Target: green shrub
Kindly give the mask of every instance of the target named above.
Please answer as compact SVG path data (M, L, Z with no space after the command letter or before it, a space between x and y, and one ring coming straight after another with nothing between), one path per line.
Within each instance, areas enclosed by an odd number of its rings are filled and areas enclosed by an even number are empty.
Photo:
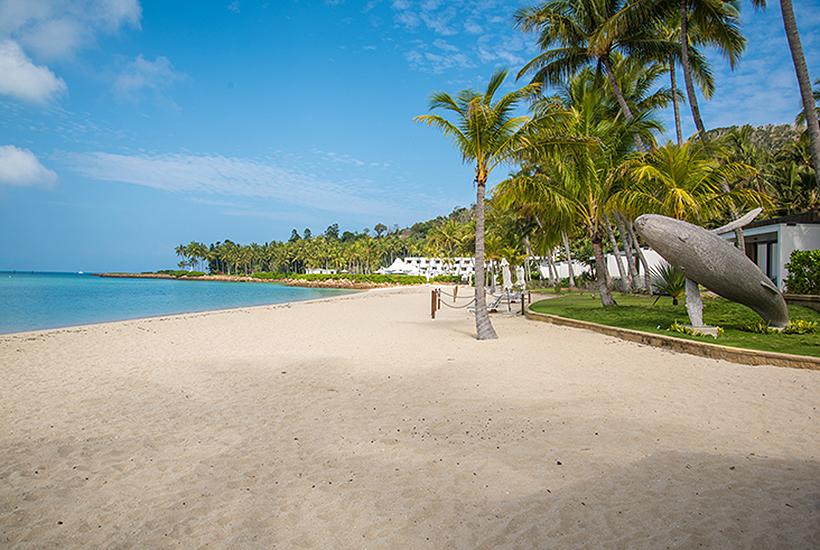
M177 278L184 277L198 277L206 275L204 272L197 272L182 270L161 270L156 272L158 274L163 274L172 276Z
M280 280L287 279L290 275L282 273L266 272L254 272L251 276L258 279L267 279Z
M739 328L744 331L759 334L777 334L781 331L768 326L766 323L762 322L754 322L745 324L740 326Z
M685 289L686 285L683 273L667 263L662 263L650 269L650 275L653 288L662 294L666 294L672 297L673 305L678 305L678 300L685 295Z
M783 333L788 334L814 334L818 324L816 321L808 321L798 318L791 320L789 325L782 330Z
M160 270L155 273L160 274L169 275L175 277L179 277L184 275L188 271L180 270Z
M700 331L695 331L695 330L684 325L679 324L676 319L673 323L668 330L669 331L694 336L708 336ZM724 329L717 325L717 336L714 336L714 338L723 337L725 333Z
M782 329L771 328L765 322L749 323L740 326L740 330L761 334L796 334L800 335L809 334L814 334L818 324L816 321L809 321L798 318L791 320L789 325Z
M810 251L794 251L790 256L790 261L785 266L789 273L785 281L787 288L790 293L801 294L820 294L820 250L814 250Z
M351 274L347 273L337 274L299 274L291 273L287 274L279 273L268 273L258 272L251 275L255 278L264 279L285 279L311 281L346 280L353 282L377 284L384 283L402 285L422 284L427 282L427 278L423 276L395 275L365 274Z
M461 275L440 275L433 278L431 282L452 283L461 283L462 279Z

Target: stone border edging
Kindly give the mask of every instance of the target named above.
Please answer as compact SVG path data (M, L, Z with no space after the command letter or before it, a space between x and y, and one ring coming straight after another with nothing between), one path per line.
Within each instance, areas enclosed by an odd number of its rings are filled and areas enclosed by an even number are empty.
M797 305L820 311L820 295L805 295L785 293L783 294L786 304Z
M533 311L527 306L524 311L528 319L547 322L558 325L590 330L629 341L667 349L673 351L749 365L767 365L814 370L820 370L820 358L773 352L744 349L679 339L674 337L597 324Z

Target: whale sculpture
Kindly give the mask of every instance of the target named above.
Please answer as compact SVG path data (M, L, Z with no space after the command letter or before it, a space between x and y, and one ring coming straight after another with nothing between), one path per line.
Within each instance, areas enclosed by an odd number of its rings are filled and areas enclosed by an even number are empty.
M753 310L772 327L783 328L789 325L789 312L781 292L763 272L743 252L715 233L698 226L666 216L647 214L637 218L634 225L639 233L653 249L688 278L727 299L745 305Z

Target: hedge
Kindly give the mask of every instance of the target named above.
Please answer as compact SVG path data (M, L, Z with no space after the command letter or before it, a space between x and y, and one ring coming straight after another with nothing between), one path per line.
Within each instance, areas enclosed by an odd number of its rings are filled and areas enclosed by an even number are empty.
M393 275L367 274L302 274L262 273L254 273L251 277L263 279L275 279L282 280L286 279L312 281L341 280L347 280L354 282L378 284L383 283L402 285L422 284L427 282L427 278L423 276Z

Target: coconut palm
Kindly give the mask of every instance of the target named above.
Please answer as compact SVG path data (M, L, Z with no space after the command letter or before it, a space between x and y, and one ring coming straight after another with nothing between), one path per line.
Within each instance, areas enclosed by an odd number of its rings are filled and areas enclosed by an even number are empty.
M603 307L616 305L607 281L607 270L604 257L605 219L611 208L611 198L618 191L621 180L615 170L632 152L632 137L653 124L645 115L630 120L628 124L610 117L605 90L600 87L593 71L585 70L563 87L560 93L546 99L536 106L536 111L559 108L571 114L565 126L567 132L596 141L600 147L557 159L544 159L499 185L498 195L514 202L526 201L542 205L541 219L548 219L568 233L576 224L584 228L592 243L598 291ZM635 128L642 125L640 132Z
M813 97L815 104L820 103L820 79L815 80L815 86L819 86L813 90ZM800 125L804 125L806 122L806 113L802 110L797 116L795 120L795 124ZM820 119L820 105L816 105L815 111Z
M447 260L449 266L452 267L452 262L455 257L461 253L465 227L453 219L449 219L440 226L435 227L428 232L427 239L428 245L436 251L435 255L443 258Z
M706 131L701 117L694 86L695 74L695 66L702 61L693 48L694 43L716 48L729 62L732 70L746 45L740 30L741 25L736 0L634 0L610 19L601 31L603 35L628 33L631 28L655 27L658 29L675 24L679 25L679 37L678 52L684 78L686 91L696 128L701 137L705 136Z
M705 44L717 48L728 60L733 70L745 46L745 41L740 32L740 19L738 10L731 3L724 0L672 0L678 2L679 7L681 62L687 96L695 125L700 136L704 137L706 131L701 117L694 85L691 57L692 42L689 27L690 23L696 27L701 41Z
M820 191L820 125L818 125L818 115L811 86L811 82L802 47L791 0L780 0L781 11L785 29L798 81L810 145L812 162L815 174L815 179L818 190ZM767 0L751 0L755 6L765 8Z
M635 116L617 80L613 64L613 54L619 52L645 63L666 59L674 49L674 45L649 31L648 27L635 24L629 26L623 25L608 30L612 19L624 6L623 0L548 0L536 6L525 6L514 13L515 26L525 32L539 32L538 44L543 52L525 65L518 74L519 78L525 74L534 72L533 82L555 85L593 64L602 69L611 90L627 122ZM635 136L636 147L641 151L646 150L641 137Z
M710 99L715 89L714 80L711 68L705 57L697 47L705 42L701 37L697 26L693 27L689 26L688 30L689 40L687 53L692 76L706 99ZM673 95L672 101L676 132L677 143L681 143L683 139L681 125L681 117L678 103L683 98L678 94L677 81L677 66L682 58L680 49L668 55L668 68L670 76L670 84ZM668 14L665 20L658 19L656 30L665 40L680 44L681 27L680 22L680 11Z
M532 84L507 94L493 104L494 97L507 75L507 70L499 70L492 76L484 93L479 93L472 89L462 90L455 98L444 92L435 92L430 99L430 110L440 109L454 113L455 120L451 121L438 114L419 115L414 120L439 129L452 140L461 153L464 162L475 162L476 208L475 269L476 330L478 340L498 338L488 316L484 287L484 259L485 191L488 178L493 169L525 154L537 154L580 142L555 135L545 123L546 116L541 118L538 125L528 117L512 115L516 106L536 92L538 85Z
M763 168L765 182L771 196L776 203L776 207L773 214L778 215L794 214L820 208L820 192L817 188L811 163L811 156L809 138L805 131L797 141L788 144L775 154Z
M731 182L747 178L756 172L751 166L736 162L722 163L718 160L726 155L725 149L717 144L691 139L680 145L671 142L639 158L631 159L620 170L632 180L633 185L619 192L616 200L629 211L637 213L658 213L689 222L702 225L720 216L731 207L771 206L770 198L754 190L741 188L726 193L720 188L723 180Z

